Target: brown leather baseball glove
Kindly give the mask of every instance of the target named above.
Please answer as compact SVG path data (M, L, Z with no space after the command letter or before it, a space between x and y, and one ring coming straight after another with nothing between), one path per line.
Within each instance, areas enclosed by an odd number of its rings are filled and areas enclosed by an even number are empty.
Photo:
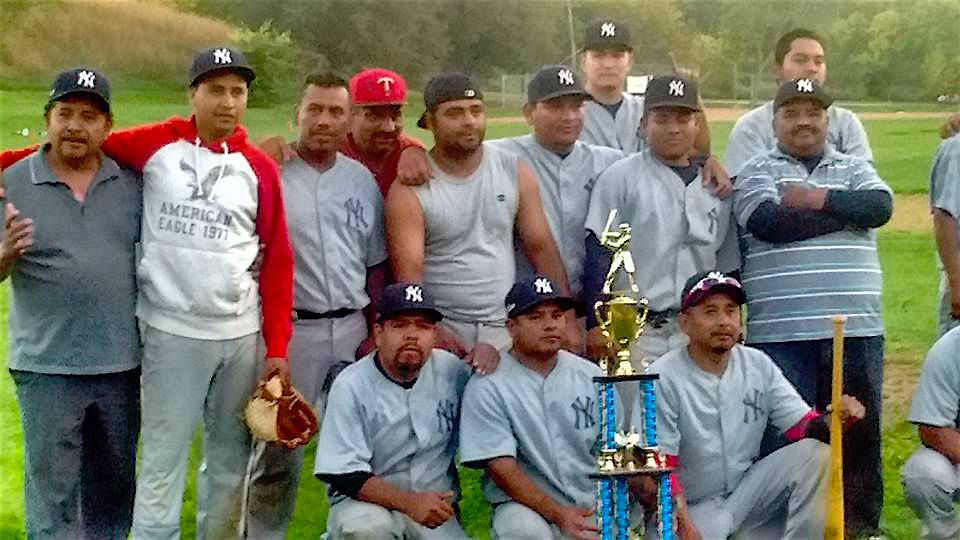
M291 385L283 383L279 376L273 375L268 379L260 380L245 409L245 420L252 434L255 438L286 447L291 449L306 445L318 430L318 420L312 407Z

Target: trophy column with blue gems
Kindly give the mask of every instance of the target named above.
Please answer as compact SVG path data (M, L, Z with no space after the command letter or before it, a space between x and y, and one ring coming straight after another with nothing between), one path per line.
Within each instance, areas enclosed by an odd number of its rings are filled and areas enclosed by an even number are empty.
M634 277L634 264L629 249L631 230L629 224L621 223L616 230L611 230L618 210L612 210L600 240L602 245L613 252L613 260L604 282L603 293L608 300L595 303L594 309L604 337L609 341L613 355L600 360L600 366L605 375L593 378L598 385L598 401L600 424L597 461L598 471L590 476L597 481L596 495L598 524L601 540L630 540L630 508L627 481L630 476L650 475L658 479L657 524L661 540L674 540L672 496L669 479L673 469L667 466L657 447L655 374L646 373L650 365L643 366L641 373L635 373L630 360L630 345L642 333L647 313L647 300L640 299ZM643 420L642 433L617 431L614 383L639 380L642 396ZM626 285L617 289L616 282L621 275L626 278Z

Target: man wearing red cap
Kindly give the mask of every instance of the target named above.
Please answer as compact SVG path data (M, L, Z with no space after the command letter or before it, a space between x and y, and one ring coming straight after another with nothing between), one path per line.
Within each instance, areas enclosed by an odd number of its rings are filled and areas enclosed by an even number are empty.
M406 82L399 74L383 68L373 68L360 71L350 79L349 86L352 108L351 129L340 151L344 154L363 163L373 173L384 197L392 183L398 176L401 155L405 149L412 147L423 149L422 143L402 133L403 125L403 107L406 101ZM401 179L408 176L425 178L430 174L417 159L411 166L400 171Z

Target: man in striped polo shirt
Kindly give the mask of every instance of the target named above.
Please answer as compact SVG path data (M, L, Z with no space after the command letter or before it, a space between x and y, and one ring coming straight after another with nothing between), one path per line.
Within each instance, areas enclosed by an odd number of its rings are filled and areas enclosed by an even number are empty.
M798 79L782 85L774 101L774 128L778 142L777 147L746 162L735 185L734 210L740 229L743 258L742 276L748 300L747 343L769 354L805 400L823 410L831 399L832 315L844 314L848 319L845 343L844 390L865 405L868 416L844 437L845 456L852 456L844 466L847 533L874 534L883 502L880 419L883 359L883 326L881 312L882 280L874 230L888 221L892 213L892 192L868 160L840 153L827 144L829 96L813 79Z

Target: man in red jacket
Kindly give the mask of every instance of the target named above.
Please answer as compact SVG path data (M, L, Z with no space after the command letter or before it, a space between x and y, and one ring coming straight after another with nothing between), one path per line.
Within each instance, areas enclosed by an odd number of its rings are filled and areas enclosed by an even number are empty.
M292 258L284 217L280 181L275 164L247 140L247 132L240 124L247 105L248 84L256 75L240 51L221 46L198 53L189 72L189 96L194 115L112 133L102 146L104 153L143 175L143 210L140 251L137 265L138 289L137 310L144 349L142 380L142 448L131 538L173 538L179 536L180 514L187 464L195 427L202 416L204 423L204 460L197 474L197 538L237 536L251 435L242 420L242 409L254 387L260 367L257 357L257 338L261 328L266 346L266 370L290 379L286 360L292 304ZM17 151L0 154L0 166L6 166L24 155ZM249 270L261 248L263 253L258 279Z

